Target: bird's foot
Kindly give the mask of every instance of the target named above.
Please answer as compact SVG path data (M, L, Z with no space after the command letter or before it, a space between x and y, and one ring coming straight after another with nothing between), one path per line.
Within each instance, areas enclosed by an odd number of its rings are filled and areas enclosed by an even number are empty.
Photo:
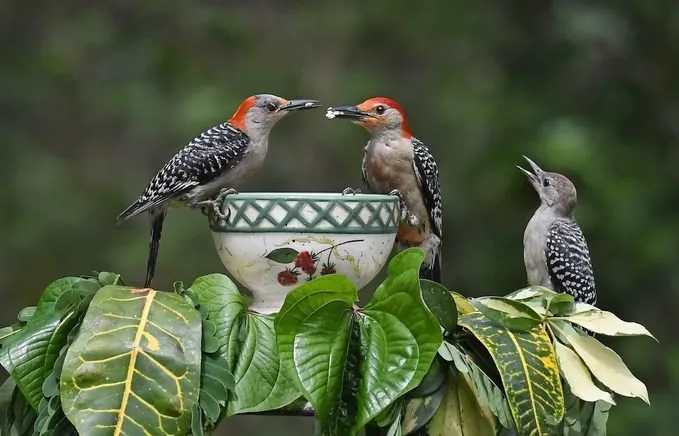
M215 199L201 201L196 203L194 207L200 208L201 212L206 215L209 215L210 209L216 217L222 221L227 221L230 216L230 209L226 207L225 211L221 211L221 206L225 198L229 195L238 193L239 192L232 188L223 188L218 194Z
M410 213L409 209L407 207L404 199L402 195L397 189L390 191L389 195L396 196L399 198L400 220L402 222L406 222L412 226L415 227L419 221L416 216Z
M361 190L357 188L357 189L352 188L350 187L346 187L342 192L342 194L343 196L348 195L353 195L360 194L361 192Z

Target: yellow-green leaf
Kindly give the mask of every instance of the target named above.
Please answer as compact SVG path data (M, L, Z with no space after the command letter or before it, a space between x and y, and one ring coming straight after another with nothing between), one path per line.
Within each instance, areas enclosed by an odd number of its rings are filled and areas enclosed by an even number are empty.
M590 372L585 366L577 354L567 346L556 340L554 342L555 350L560 370L566 381L570 387L572 393L585 401L594 402L598 400L603 400L615 406L615 402L611 394L602 390L593 383Z
M424 427L432 418L432 417L439 409L448 390L448 385L445 381L446 376L444 372L444 383L428 395L420 397L408 398L405 402L405 406L403 411L402 430L403 434L410 434Z
M105 434L115 436L138 434L158 436L185 434L190 427L192 406L198 401L201 369L201 315L177 294L147 290L142 291L116 286L106 286L95 295L81 325L80 332L67 352L61 377L61 396L64 412L81 436Z
M515 300L528 300L548 295L555 295L555 292L547 288L539 286L532 286L515 291L505 297Z
M462 315L457 323L466 328L481 342L491 355L500 373L512 414L519 433L532 436L550 434L551 427L559 423L564 415L564 398L556 358L552 344L543 326L524 332L513 332L497 325L480 313Z
M485 407L480 404L474 390L473 385L468 375L460 373L456 376L451 375L448 382L445 396L441 405L427 425L427 435L432 436L446 436L450 435L469 436L480 436L493 435L497 433L495 416Z
M585 363L593 375L606 386L618 394L630 397L637 397L650 404L646 387L641 381L634 376L617 354L594 338L576 331L571 325L564 321L554 320L549 323L560 337L571 345L574 350Z
M497 297L481 297L473 300L472 304L488 318L497 324L514 331L525 331L537 327L542 321L541 316L530 307L522 302L507 298Z
M458 314L465 314L477 312L477 310L470 302L467 298L458 293L451 291L455 304L457 308Z
M593 332L611 336L645 335L657 340L643 325L637 323L624 321L611 312L599 310L591 310L589 311L581 312L568 316L567 320L572 323L579 325Z

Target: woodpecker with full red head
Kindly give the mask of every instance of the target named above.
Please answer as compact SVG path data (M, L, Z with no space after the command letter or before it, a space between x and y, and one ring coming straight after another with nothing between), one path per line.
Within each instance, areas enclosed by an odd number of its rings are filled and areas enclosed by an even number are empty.
M224 218L219 207L224 195L234 192L233 188L249 175L259 170L267 154L270 131L275 124L286 115L294 111L319 107L319 102L315 100L288 100L271 94L259 94L247 98L243 101L229 120L206 130L181 149L151 180L139 198L117 217L118 223L143 212L148 212L151 218L150 243L145 287L150 287L154 274L163 222L170 205L206 208L210 206L218 217Z
M328 118L340 118L349 120L365 128L370 135L362 162L362 175L364 181L371 191L382 194L398 194L401 200L401 221L397 235L397 240L401 246L417 246L423 249L426 255L420 274L422 278L429 279L441 283L442 200L439 184L439 176L436 162L425 144L413 136L409 128L407 118L400 104L391 99L383 97L373 97L355 106L329 107L326 114Z

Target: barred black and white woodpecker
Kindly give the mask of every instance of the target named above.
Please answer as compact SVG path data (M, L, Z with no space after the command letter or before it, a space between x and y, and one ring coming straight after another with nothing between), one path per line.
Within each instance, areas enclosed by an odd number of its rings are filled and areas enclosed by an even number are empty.
M406 116L400 104L391 99L383 97L373 97L355 106L329 107L326 114L328 118L343 118L363 127L369 132L370 136L362 162L362 175L364 181L371 191L382 194L398 194L401 200L401 221L397 235L397 240L400 246L417 246L423 249L426 256L420 273L421 277L441 283L442 199L439 184L439 175L435 159L423 142L414 137L409 128Z
M524 156L533 171L518 167L527 177L539 195L541 203L527 225L524 235L524 259L529 285L543 286L557 292L571 294L577 302L596 305L597 297L593 270L587 242L573 215L577 200L576 188L568 178L558 173L544 171L530 159Z
M195 138L176 154L151 180L139 198L117 217L118 223L143 212L148 212L151 218L150 243L145 287L150 287L154 275L163 223L169 206L212 207L217 215L221 214L218 207L219 200L249 175L259 170L267 154L270 131L276 122L292 111L320 107L317 100L288 100L271 94L261 94L246 98L228 121L210 128Z

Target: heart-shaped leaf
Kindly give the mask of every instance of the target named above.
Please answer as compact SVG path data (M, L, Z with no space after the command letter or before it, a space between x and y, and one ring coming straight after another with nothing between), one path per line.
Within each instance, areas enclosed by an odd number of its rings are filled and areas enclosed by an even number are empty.
M142 433L154 435L169 434L185 434L190 427L192 406L198 401L201 371L201 319L199 313L176 294L151 290L135 290L118 286L105 286L95 295L84 318L78 335L68 350L63 366L61 382L61 395L63 411L82 436L97 434L101 428L109 429L111 436Z
M195 280L188 292L195 296L202 307L206 308L208 322L215 327L215 336L219 342L216 354L225 359L236 381L233 394L227 404L227 417L236 414L266 411L284 407L301 396L300 392L282 368L277 349L272 317L248 312L245 300L231 280L223 274L211 274Z
M363 310L356 308L357 292L354 285L348 278L338 275L325 275L299 286L289 294L275 321L280 356L290 371L303 394L312 403L326 435L352 435L381 412L393 401L419 384L429 368L441 342L441 332L438 322L425 305L420 290L419 269L424 257L422 250L413 247L400 253L389 263L387 279L378 288L372 300Z
M76 323L76 317L64 317L65 311L56 309L56 303L64 293L71 292L81 282L86 280L76 277L66 277L53 282L45 289L29 322L19 331L6 339L0 352L0 362L3 366L12 376L26 399L36 411L42 397L42 387L47 376L51 373L60 350L66 343L68 334Z

